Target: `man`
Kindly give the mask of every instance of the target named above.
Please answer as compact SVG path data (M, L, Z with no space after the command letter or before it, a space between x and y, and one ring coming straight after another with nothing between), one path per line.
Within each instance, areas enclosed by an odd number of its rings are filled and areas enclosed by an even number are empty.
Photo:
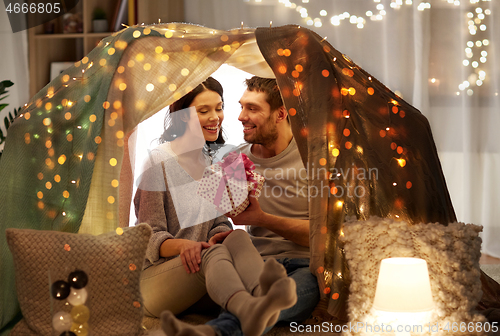
M284 107L276 80L256 77L246 80L247 88L240 100L242 110L238 118L244 126L244 140L248 143L240 146L240 150L254 162L257 171L266 178L260 198L251 197L249 206L242 214L232 218L235 225L246 225L255 246L264 260L273 257L285 267L289 277L295 280L297 289L297 303L291 308L281 311L277 321L300 322L308 318L319 301L319 291L316 278L309 270L309 226L307 173L302 162L289 122L287 111ZM162 316L164 330L169 335L242 335L238 319L228 312L224 312L219 317L203 326L191 326L178 321L169 313Z

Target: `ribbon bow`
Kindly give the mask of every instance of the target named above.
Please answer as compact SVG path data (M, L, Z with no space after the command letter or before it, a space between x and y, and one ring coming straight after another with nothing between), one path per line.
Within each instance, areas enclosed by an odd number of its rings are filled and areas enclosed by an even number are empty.
M242 155L245 155L246 159L251 162L245 154L241 154L241 156L235 152L230 152L232 153L228 154L224 160L218 163L221 167L226 178L229 179L233 178L237 180L246 180L245 171L245 165L244 167L245 161Z
M233 178L239 181L249 181L253 185L257 184L251 172L256 168L253 163L245 154L241 153L231 152L221 161L217 163L222 169L223 175L217 190L214 201L215 205L219 205L221 201L223 193L226 188L229 179Z

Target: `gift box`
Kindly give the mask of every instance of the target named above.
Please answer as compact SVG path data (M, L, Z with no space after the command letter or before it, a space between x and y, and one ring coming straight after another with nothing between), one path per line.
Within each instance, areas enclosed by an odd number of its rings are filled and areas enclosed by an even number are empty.
M232 152L223 160L206 168L200 181L197 194L213 203L221 213L229 213L230 216L236 216L245 210L249 204L248 194L255 189L255 196L259 198L265 178L254 171L255 167L252 161L244 154L240 154Z

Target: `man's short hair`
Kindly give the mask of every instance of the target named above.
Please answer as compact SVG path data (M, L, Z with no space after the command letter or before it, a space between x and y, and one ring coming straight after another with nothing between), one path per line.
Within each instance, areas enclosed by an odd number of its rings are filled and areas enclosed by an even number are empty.
M279 88L277 84L276 79L268 78L264 78L256 76L245 80L246 85L248 90L251 91L263 92L267 94L266 102L270 105L271 111L275 111L284 105L281 96Z

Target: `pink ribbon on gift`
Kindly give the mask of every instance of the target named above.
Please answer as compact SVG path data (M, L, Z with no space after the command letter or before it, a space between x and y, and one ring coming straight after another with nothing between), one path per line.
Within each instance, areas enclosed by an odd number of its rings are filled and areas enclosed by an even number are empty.
M256 184L256 180L254 179L253 174L248 173L256 168L253 163L244 153L239 154L235 152L231 152L221 161L216 164L221 166L223 175L220 183L217 190L214 200L214 204L217 206L220 204L224 190L225 190L229 179L233 178L237 180L248 180L254 185Z
M242 153L241 155L245 169L246 177L247 181L252 184L252 189L256 188L258 183L257 179L254 177L257 175L253 174L253 172L255 170L255 166L253 162L248 158L248 156Z

